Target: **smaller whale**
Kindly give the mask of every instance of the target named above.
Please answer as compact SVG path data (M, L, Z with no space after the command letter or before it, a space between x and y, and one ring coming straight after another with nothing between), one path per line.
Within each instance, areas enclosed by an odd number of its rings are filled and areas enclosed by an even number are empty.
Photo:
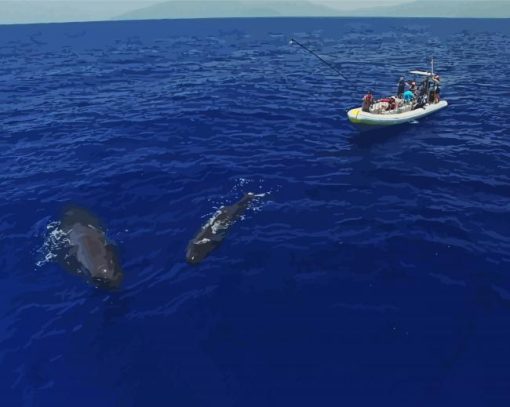
M123 279L123 274L118 259L115 247L109 243L98 219L84 208L72 207L65 211L61 221L60 227L65 234L66 240L65 250L58 259L59 263L74 274L82 275L94 285L99 288L110 289L114 289L119 287Z
M188 263L194 265L201 262L215 249L222 243L229 229L242 215L249 207L251 203L255 198L261 196L251 193L247 193L238 201L232 205L223 207L218 210L199 231L193 240L188 243L186 254L186 259Z

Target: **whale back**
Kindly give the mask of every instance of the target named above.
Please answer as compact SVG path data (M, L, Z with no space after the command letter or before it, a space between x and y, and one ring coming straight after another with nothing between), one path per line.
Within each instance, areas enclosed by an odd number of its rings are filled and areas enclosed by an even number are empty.
M224 208L226 213L226 218L230 220L230 221L234 221L238 219L248 208L255 197L254 193L246 193L241 199L232 205Z
M84 275L93 284L97 287L112 289L119 287L123 279L123 274L118 259L117 250L113 245L109 243L103 230L101 222L90 212L82 208L74 207L69 207L64 213L61 223L62 230L67 234L69 245L68 250L64 257L60 262L68 270L74 274Z
M186 252L186 258L189 264L197 264L204 260L209 254L221 244L230 228L242 215L249 207L256 195L247 192L242 198L232 205L220 208L199 231L195 237L188 244Z

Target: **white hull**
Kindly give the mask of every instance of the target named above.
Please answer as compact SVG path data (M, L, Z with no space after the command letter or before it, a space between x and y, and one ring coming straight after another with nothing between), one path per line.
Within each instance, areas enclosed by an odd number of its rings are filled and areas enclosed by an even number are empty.
M373 113L365 112L360 108L351 109L348 113L348 117L351 122L358 125L377 126L388 126L406 123L422 118L440 110L448 106L447 100L444 100L437 103L429 104L422 108L398 113L389 112L377 113Z

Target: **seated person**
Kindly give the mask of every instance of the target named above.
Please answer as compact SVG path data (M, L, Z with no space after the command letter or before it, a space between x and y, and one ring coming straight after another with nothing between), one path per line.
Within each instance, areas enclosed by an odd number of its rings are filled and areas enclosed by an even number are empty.
M403 97L404 95L404 101L407 103L411 102L415 97L414 93L410 90L406 90L408 91L405 91Z
M396 100L394 97L390 97L389 99L388 106L387 110L392 110L396 109L397 105Z
M414 110L425 107L427 103L427 99L425 94L424 96L420 97L417 102L413 109Z

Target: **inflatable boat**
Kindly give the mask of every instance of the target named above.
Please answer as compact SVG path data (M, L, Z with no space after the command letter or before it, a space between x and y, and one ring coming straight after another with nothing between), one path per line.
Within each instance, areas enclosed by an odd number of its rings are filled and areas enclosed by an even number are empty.
M411 122L422 118L447 107L449 105L445 99L436 103L427 104L424 106L419 108L415 108L411 105L400 107L390 111L385 111L379 108L377 102L372 110L369 112L362 111L361 107L352 109L348 111L348 118L350 122L357 125L374 126L387 126L401 124Z
M404 93L404 98L393 96L375 101L369 92L370 99L370 103L366 102L365 109L361 107L352 109L348 111L347 115L350 122L363 128L389 126L412 122L446 108L448 104L446 100L439 100L440 90L440 76L434 73L434 64L432 59L431 71L410 71L415 80L407 83L414 85L414 89L411 89ZM419 87L416 85L418 76L421 80Z
M446 108L448 104L446 100L440 100L440 87L441 83L440 76L434 73L434 58L432 58L430 71L413 70L409 73L414 76L414 81L406 81L409 89L405 90L405 83L403 75L399 81L398 96L393 96L375 101L370 90L363 99L363 106L349 110L347 114L349 121L363 129L395 125L412 122ZM345 76L333 65L326 61L316 53L294 39L290 39L290 44L296 44L314 56L346 80Z

